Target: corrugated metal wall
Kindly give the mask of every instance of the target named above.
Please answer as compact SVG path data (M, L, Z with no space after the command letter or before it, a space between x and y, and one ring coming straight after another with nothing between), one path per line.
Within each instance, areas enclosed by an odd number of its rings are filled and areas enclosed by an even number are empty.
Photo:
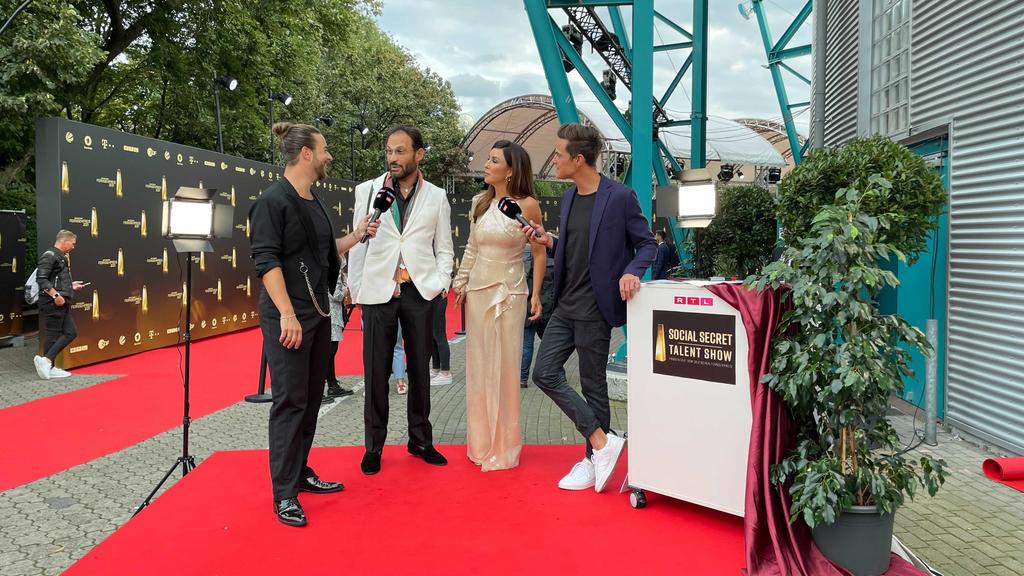
M859 21L858 2L854 0L828 0L828 28L826 36L825 121L825 145L830 146L841 143L857 135L858 76L858 47Z
M1024 453L1024 64L1024 3L1001 0L914 0L911 52L911 125L919 128L953 120L951 139L949 311L946 400L946 421L966 432L1018 453Z

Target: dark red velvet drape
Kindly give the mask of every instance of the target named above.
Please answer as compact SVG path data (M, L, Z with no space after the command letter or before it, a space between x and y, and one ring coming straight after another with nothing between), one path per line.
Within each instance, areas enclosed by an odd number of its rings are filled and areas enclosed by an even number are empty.
M761 383L762 376L770 371L771 341L781 320L783 309L778 292L766 290L763 294L737 284L708 284L707 289L739 311L744 321L749 348L748 364L751 389L752 427L749 445L744 524L747 570L748 576L843 576L846 571L832 565L817 549L805 524L788 522L790 502L788 495L781 493L770 484L770 467L780 462L795 444L795 430L787 408L779 395ZM911 576L925 574L894 554L888 576Z

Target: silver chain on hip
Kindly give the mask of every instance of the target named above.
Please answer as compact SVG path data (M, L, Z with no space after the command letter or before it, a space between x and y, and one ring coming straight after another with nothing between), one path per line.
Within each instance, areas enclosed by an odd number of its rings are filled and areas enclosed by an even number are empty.
M309 294L316 310L320 316L326 318L330 317L330 313L324 313L319 305L318 300L313 290L307 274L308 268L300 258L300 271L303 275L308 289Z

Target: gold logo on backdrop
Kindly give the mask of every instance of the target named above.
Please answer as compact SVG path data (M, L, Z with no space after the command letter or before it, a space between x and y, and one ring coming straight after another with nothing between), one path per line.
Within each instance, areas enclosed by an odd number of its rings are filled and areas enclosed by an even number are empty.
M659 362L665 362L667 359L665 336L665 329L664 324L658 324L658 329L655 350L655 360Z
M236 269L237 267L237 259L236 248L232 246L231 261L232 269Z
M177 162L179 165L183 163L184 158L183 154L179 153L176 157Z
M236 186L232 185L230 191L230 203L232 207L236 206L236 194L235 187Z
M227 169L229 165L225 162L222 161L221 164L221 170L223 171L227 170Z
M164 274L168 273L168 253L166 248L164 247L162 257L162 271Z
M67 160L62 162L61 177L61 191L66 194L70 192L69 172Z
M251 297L251 277L247 276L245 287L245 289L247 297Z
M249 172L250 176L251 176L255 175L256 171L255 168L250 167Z
M140 151L139 147L128 145L123 145L123 150L126 152L135 153L139 153Z
M198 187L199 188L204 188L204 184L202 180L199 180Z
M97 322L100 318L100 312L99 295L98 290L94 290L92 296L92 319Z
M182 304L183 308L187 306L188 298L189 297L188 292L187 285L184 281L182 284L181 296Z
M457 226L454 230L454 235L457 239L459 236L459 229Z
M118 277L124 277L124 263L123 250L120 248L118 248L116 262L116 269Z
M100 339L98 342L98 348L101 350L105 349L110 343L110 340Z
M218 278L216 292L216 298L218 302L221 302L223 298L222 297L222 283L220 278Z
M161 181L161 200L166 202L167 198L167 179L164 174Z
M343 215L343 208L341 202L339 201L335 207L334 206L334 210L338 213L339 217Z
M11 268L12 273L16 273L17 271L17 257L12 257Z
M127 340L125 336L123 335L121 335L118 340L119 345L123 345L125 344Z
M74 134L69 131L65 133L65 138L66 142L71 143L74 141Z
M142 307L142 313L147 315L148 311L148 290L146 285L143 285L142 290L142 297L141 301Z
M216 167L216 163L212 161L207 160L203 162L206 167Z
M92 144L92 140L91 136L87 135L86 135L83 140L85 150L86 149L91 149Z
M201 271L205 271L206 269L206 265L205 252L200 252L199 260L200 270Z
M146 211L142 209L140 224L140 230L142 239L147 237L147 218Z
M123 186L122 173L121 169L117 169L116 175L115 186L115 194L117 198L123 198Z
M151 158L153 157L157 154L156 150L150 147L147 147L146 154L147 152L147 157Z
M92 237L98 237L98 212L96 207L92 207L91 211L90 228L90 232Z
M247 238L250 238L251 224L249 217L246 218L245 233Z
M169 161L171 157L171 155L170 151L165 150L164 153L164 159Z
M109 143L109 142L107 138L102 138L101 141L101 145L103 148L105 150L114 146Z

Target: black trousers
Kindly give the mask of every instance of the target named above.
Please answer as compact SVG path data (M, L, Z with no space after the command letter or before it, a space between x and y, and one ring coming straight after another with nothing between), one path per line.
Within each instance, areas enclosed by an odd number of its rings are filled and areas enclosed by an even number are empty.
M66 298L64 306L56 306L48 296L41 296L39 300L39 308L44 318L45 335L44 340L44 356L53 362L56 358L77 336L77 329L72 315L70 311L71 300Z
M433 349L431 358L432 362L432 368L446 371L450 371L450 347L447 339L446 328L446 310L448 302L447 297L439 297L434 299Z
M545 392L572 421L586 441L586 455L591 457L593 449L588 438L599 428L606 432L610 431L610 409L606 372L610 342L611 326L602 318L591 320L575 320L562 317L557 308L545 327L533 372L533 380L536 386ZM582 397L562 379L562 369L574 350L578 353Z
M407 361L408 383L407 405L409 438L411 442L421 447L432 445L432 428L429 420L430 408L430 359L433 346L433 301L423 299L412 283L403 283L399 297L393 297L387 304L363 305L363 346L364 380L366 384L366 398L364 406L365 448L370 452L380 452L385 445L389 413L389 378L399 322L402 330Z
M338 383L335 366L335 361L340 342L334 341L330 341L328 351L329 359L326 376L326 380L331 383Z
M314 473L307 463L316 430L317 416L324 390L330 342L330 319L320 317L310 305L303 306L298 302L292 301L303 329L300 349L286 349L280 342L280 314L264 291L260 301L260 321L263 337L263 345L270 369L272 402L269 419L269 436L270 468L274 500L297 497L300 481ZM326 296L321 306L326 309Z

